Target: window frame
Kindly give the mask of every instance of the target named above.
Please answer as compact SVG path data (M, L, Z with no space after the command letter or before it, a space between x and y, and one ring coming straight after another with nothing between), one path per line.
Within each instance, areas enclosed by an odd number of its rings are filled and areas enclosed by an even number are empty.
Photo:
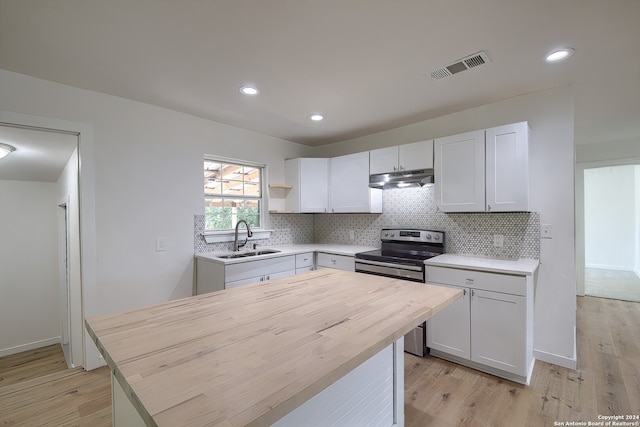
M260 226L251 228L254 233L254 238L268 238L271 231L266 229L267 193L266 177L267 173L267 165L263 163L204 154L202 162L204 171L204 162L209 161L224 164L236 165L242 167L249 167L258 169L260 174L260 197L247 197L229 196L230 199L247 200L258 200L260 208L259 216ZM211 243L229 241L233 240L233 236L235 232L235 228L223 229L206 229L205 227L203 234L207 243ZM216 197L218 195L205 195L203 187L203 215L204 213L205 203L208 198ZM225 198L225 194L220 193L220 198ZM230 240L227 236L231 236Z

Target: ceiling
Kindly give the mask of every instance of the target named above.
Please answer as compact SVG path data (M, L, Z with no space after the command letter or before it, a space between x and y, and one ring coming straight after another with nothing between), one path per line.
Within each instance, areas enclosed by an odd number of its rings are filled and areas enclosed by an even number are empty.
M0 0L0 68L78 87L144 102L312 146L342 141L531 92L569 84L574 88L576 144L640 138L640 0L625 0L349 0ZM485 51L492 62L437 81L429 76L431 72L478 51ZM575 47L575 55L563 63L546 64L543 57L554 48L566 46ZM255 84L262 92L253 98L240 95L238 88L245 83ZM308 115L317 112L326 116L322 122L311 122Z
M13 146L16 150L0 160L0 180L32 181L47 182L57 182L77 145L77 136L73 134L4 125L0 123L0 142Z

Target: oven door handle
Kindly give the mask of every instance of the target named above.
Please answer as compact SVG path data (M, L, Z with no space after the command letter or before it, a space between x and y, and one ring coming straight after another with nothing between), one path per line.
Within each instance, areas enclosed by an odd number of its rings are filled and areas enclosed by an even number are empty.
M367 264L386 267L407 269L405 270L419 271L417 272L424 271L422 267L408 265L402 264L390 263L378 261L374 261L356 258L355 262L357 263Z

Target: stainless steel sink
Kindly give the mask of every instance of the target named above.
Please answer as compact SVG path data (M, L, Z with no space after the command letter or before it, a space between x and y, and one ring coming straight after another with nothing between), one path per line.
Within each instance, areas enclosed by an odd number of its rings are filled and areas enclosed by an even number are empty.
M244 258L262 255L272 254L281 252L278 250L273 250L269 249L267 250L262 250L249 252L235 253L226 255L222 255L217 258L220 258L227 259Z

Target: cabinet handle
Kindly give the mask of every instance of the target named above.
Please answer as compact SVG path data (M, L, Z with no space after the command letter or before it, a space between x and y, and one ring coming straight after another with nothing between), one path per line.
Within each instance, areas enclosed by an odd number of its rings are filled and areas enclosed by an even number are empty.
M488 211L491 211L492 208L491 205L487 205L488 209Z
M465 284L469 285L473 285L474 281L474 279L466 279L465 282Z
M336 264L337 261L334 259L333 259L330 261L334 264Z
M395 166L393 166L393 170L396 171L397 171L397 167Z
M400 171L404 170L405 168L404 167L400 165L398 169Z
M463 289L463 296L466 296L467 294L467 289Z
M266 280L270 280L270 276L266 276Z

